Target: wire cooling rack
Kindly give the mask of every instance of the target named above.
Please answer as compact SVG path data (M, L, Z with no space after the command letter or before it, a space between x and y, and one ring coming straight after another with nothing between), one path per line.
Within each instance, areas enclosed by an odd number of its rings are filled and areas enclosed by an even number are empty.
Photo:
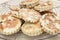
M0 40L42 40L49 39L56 36L60 35L60 33L55 35L50 35L46 33L43 33L42 35L34 37L32 37L28 36L24 35L21 31L16 34L10 36L2 35L0 33ZM3 13L7 13L11 10L8 8L10 5L15 5L20 6L18 5L21 0L15 0L17 1L13 0L11 0L5 3L0 4L0 15L2 15ZM53 12L55 12L59 17L60 19L60 0L59 1L55 0L53 0L54 6L51 10L53 10ZM14 2L14 3L13 4L13 2Z

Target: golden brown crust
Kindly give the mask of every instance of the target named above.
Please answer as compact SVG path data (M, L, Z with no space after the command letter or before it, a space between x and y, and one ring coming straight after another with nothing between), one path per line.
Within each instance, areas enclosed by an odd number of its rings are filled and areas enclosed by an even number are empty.
M19 12L17 11L10 11L10 13L11 13L13 17L17 17L18 19L19 15Z
M13 6L8 7L13 11L19 11L20 7L12 5Z
M23 7L31 8L37 5L38 5L39 1L40 0L25 0L21 2L20 5L21 7L25 6Z
M42 28L40 24L41 23L30 24L32 23L24 23L21 28L22 32L25 34L29 36L37 36L41 34L42 34L43 30L42 32Z
M35 6L34 9L40 12L45 11L47 11L53 8L53 7L52 3L53 4L52 2L48 0L47 1L43 0L45 1L39 1L39 5Z
M52 13L48 13L44 15L43 15L40 21L41 21L41 25L43 26L43 30L48 33L54 35L60 33L60 29L59 29L56 27L60 25L55 21L57 20L56 17L57 17L56 14Z
M36 11L32 9L31 9L24 8L20 10L19 13L19 17L25 21L27 22L34 23L38 22L41 16L40 13L39 13Z
M11 16L13 15L9 14L4 14L6 15L1 15L1 19L0 26L0 32L1 34L10 35L15 33L19 31L21 26L21 21L18 19Z

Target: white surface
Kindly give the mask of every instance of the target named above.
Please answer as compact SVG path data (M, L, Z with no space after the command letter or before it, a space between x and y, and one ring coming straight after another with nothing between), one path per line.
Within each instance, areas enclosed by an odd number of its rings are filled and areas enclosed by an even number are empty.
M6 2L10 0L0 0L0 4L5 3Z

